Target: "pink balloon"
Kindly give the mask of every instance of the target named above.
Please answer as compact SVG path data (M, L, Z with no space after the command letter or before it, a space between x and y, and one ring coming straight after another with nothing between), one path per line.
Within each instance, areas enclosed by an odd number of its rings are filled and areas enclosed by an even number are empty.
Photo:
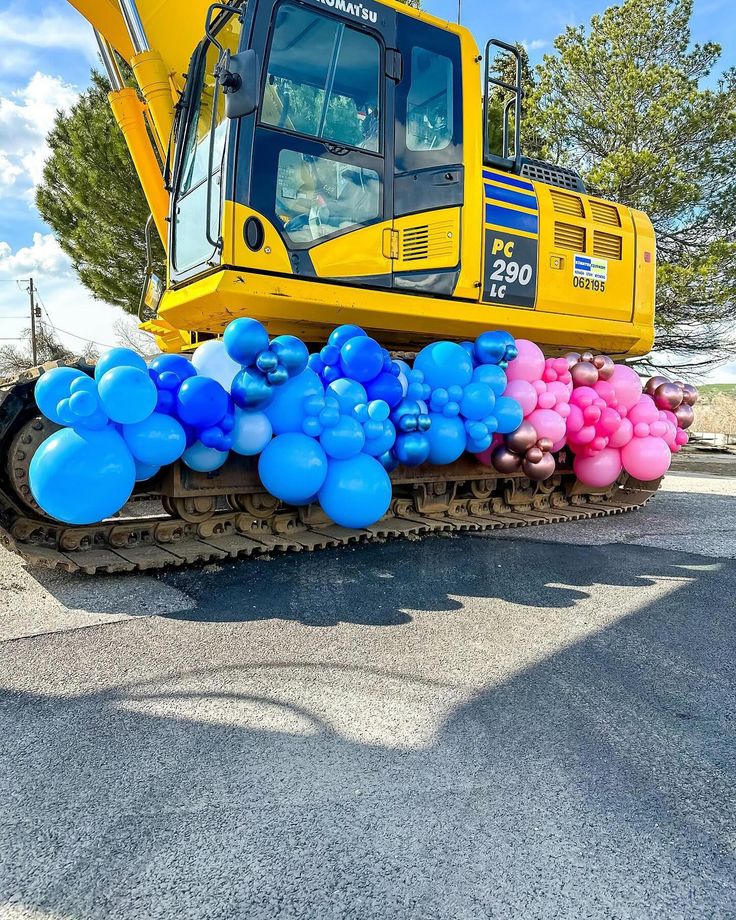
M525 380L518 379L509 382L506 387L503 395L514 399L521 405L523 413L525 417L531 414L537 406L537 392L532 384Z
M642 383L637 373L630 367L626 365L618 364L608 382L612 385L616 393L617 399L619 404L628 410L634 407L637 403L642 395L643 387Z
M652 436L664 438L668 430L667 422L659 420L650 425L650 433Z
M570 400L570 388L564 384L558 381L554 381L547 384L547 392L555 397L555 405L567 404Z
M556 442L566 435L566 425L565 421L555 410L541 408L536 410L529 416L529 420L536 430L540 438L548 438L554 442Z
M650 424L658 420L659 416L659 412L652 398L646 395L642 395L637 404L628 412L628 417L634 424L641 423Z
M475 454L476 459L481 463L487 466L492 466L491 455L494 449L495 449L493 445L487 449L479 453Z
M605 400L606 404L612 407L616 406L618 401L616 396L616 392L610 381L599 380L593 387L599 397Z
M537 403L539 409L550 409L554 408L556 401L554 394L547 391L547 392L540 394Z
M645 438L651 434L650 426L643 422L639 422L634 425L634 433L635 437L640 438Z
M618 449L607 447L590 456L576 455L573 464L573 471L580 481L587 485L597 487L607 487L616 481L622 470L622 464L621 453Z
M649 436L642 438L636 437L620 451L624 468L631 476L644 481L658 479L668 470L671 462L671 453L669 448L662 438Z
M609 440L609 448L623 448L634 436L634 432L632 422L627 418L623 418L619 427L611 436Z
M509 363L506 372L508 380L524 380L531 382L542 379L545 368L545 358L538 346L529 340L517 339L516 344L518 354L516 358Z

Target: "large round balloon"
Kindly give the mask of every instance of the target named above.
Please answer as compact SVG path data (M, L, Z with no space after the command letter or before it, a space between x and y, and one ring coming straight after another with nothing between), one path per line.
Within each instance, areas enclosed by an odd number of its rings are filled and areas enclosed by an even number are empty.
M428 459L430 463L437 465L445 465L453 462L459 458L466 449L467 440L465 427L459 417L448 417L441 413L430 413L431 425L426 434L430 447Z
M143 464L151 466L161 466L171 463L180 458L186 448L186 434L180 423L172 417L161 413L155 412L142 421L123 426L123 436L134 458Z
M440 341L427 346L420 351L414 362L414 369L422 372L424 376L424 382L434 389L439 387L447 389L452 386L466 387L471 381L473 374L473 363L469 355L461 345L447 341Z
M317 374L311 368L307 368L300 374L291 378L283 385L274 388L272 400L264 410L272 425L274 434L279 435L288 432L301 432L306 413L304 407L304 403L308 396L324 396L324 388Z
M622 364L616 364L608 382L613 386L619 407L628 410L632 409L639 401L643 390L642 382L637 373L629 366Z
M30 464L29 479L32 494L42 509L52 517L69 524L84 525L96 523L117 513L130 497L136 478L135 462L122 437L111 426L99 431L65 428L54 433L39 446Z
M100 401L104 410L112 421L121 424L134 424L148 417L156 408L158 393L155 385L145 369L124 365L119 365L109 370L98 379L98 392Z
M320 442L327 456L336 459L347 459L359 453L365 445L365 436L362 425L354 418L350 416L341 416L335 426L325 428L320 438Z
M228 457L228 451L222 451L205 446L201 441L196 441L186 450L182 456L182 461L190 468L195 471L202 472L212 472L223 466Z
M235 414L235 425L232 432L232 450L240 455L251 456L258 454L264 449L271 439L272 435L272 427L270 421L264 412L246 412L236 407Z
M671 461L671 452L665 441L659 437L648 436L640 438L635 437L621 449L621 456L624 468L631 476L643 481L650 481L660 478L669 468Z
M254 364L259 354L269 348L269 338L265 327L259 322L253 319L243 317L234 320L228 324L223 335L223 342L227 352L231 359L241 365L246 366Z
M58 413L59 403L69 398L72 384L76 381L84 378L89 379L81 370L69 367L57 367L43 373L35 385L34 396L39 409L44 416L56 424L67 424Z
M383 351L378 342L367 336L363 335L351 338L343 345L340 351L340 365L344 375L362 383L372 380L381 373L384 361Z
M325 395L336 399L342 414L349 415L357 405L367 403L369 400L366 389L363 385L355 380L343 377L336 380L328 385Z
M387 511L391 501L392 491L390 478L381 463L373 457L362 453L347 460L331 460L325 481L319 492L319 501L322 508L329 517L340 526L352 528L362 528L367 527L378 521Z
M216 380L229 394L234 378L242 369L241 365L230 357L223 341L213 339L205 342L198 347L194 353L192 363L198 374Z
M298 505L306 503L321 489L327 474L328 461L323 449L316 440L304 434L296 432L287 432L276 437L266 446L259 459L258 470L262 483L269 493L285 502Z
M607 447L590 456L576 455L573 462L573 470L578 479L586 485L594 487L606 487L614 483L618 478L622 470L621 450Z
M179 419L186 424L201 430L217 425L228 411L229 405L228 395L218 382L209 378L196 376L185 380L177 394L176 409Z
M518 380L524 380L531 382L542 379L545 368L545 357L540 348L533 342L518 338L515 343L518 350L517 358L509 362L506 372L509 381Z
M145 360L138 354L130 349L122 347L117 347L111 349L103 354L98 360L96 364L94 373L95 379L99 381L108 371L118 367L128 367L135 368L142 371L147 372L148 370Z
M339 350L345 344L352 338L362 336L368 335L361 327L353 324L345 324L335 328L328 338L328 344Z
M521 423L523 419L523 414L521 406L516 400L507 396L497 397L493 413L498 422L498 426L497 431L502 434L507 434L513 432Z
M309 355L306 345L297 337L290 335L277 336L271 343L270 349L276 356L280 365L287 370L289 376L295 376L301 373L307 366Z

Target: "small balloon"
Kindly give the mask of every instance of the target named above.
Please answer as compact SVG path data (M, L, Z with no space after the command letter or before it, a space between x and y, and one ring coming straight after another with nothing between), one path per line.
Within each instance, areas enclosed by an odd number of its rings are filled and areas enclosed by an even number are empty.
M241 317L230 322L224 331L223 340L226 350L231 359L240 365L246 366L254 364L259 354L269 348L269 338L265 327L259 322L250 318Z
M518 454L512 452L504 445L499 445L492 451L491 460L494 468L499 472L504 474L508 474L520 471L522 459Z
M540 482L550 478L554 473L556 469L556 463L553 454L540 452L541 456L538 460L533 461L527 456L522 462L522 469L525 475L531 480Z
M214 448L206 447L202 442L198 440L185 451L182 456L182 460L186 466L195 471L202 472L213 472L223 466L228 457L228 452L218 450Z
M689 405L683 404L674 409L674 414L677 420L678 426L682 429L688 429L694 423L694 409Z

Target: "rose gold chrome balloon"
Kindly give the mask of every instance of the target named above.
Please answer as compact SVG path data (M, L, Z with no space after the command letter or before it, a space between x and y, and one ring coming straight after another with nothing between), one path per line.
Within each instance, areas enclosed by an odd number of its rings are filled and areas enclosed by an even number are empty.
M524 461L532 464L536 464L540 462L544 456L544 452L537 446L532 446L527 452L524 458Z
M530 479L534 481L543 481L549 478L554 474L556 466L554 456L549 453L544 453L538 463L532 463L525 459L522 465L524 474Z
M693 424L694 418L694 410L690 405L682 404L675 409L674 413L677 419L679 427L683 429L687 429Z
M594 359L594 356L592 352L586 351L581 356L581 361L587 363L593 363Z
M647 382L644 388L644 393L652 397L658 386L662 384L671 382L665 376L657 375L650 378Z
M606 355L596 355L593 362L599 373L599 379L604 380L610 379L613 374L615 369L615 365L612 359Z
M521 457L509 450L503 445L499 445L493 452L491 456L491 460L494 467L499 473L512 473L521 470Z
M568 363L568 366L570 369L581 360L581 356L579 353L571 352L564 356Z
M694 406L699 398L699 392L697 388L689 384L683 384L683 402L688 406Z
M683 401L683 393L680 387L673 383L663 383L658 386L654 392L653 396L656 406L661 410L667 410L674 411Z
M591 387L598 381L599 377L598 371L592 363L581 361L573 366L570 370L574 386L587 386Z
M552 450L553 444L552 439L548 438L540 438L537 442L536 446L544 452L548 452Z
M505 436L505 446L512 452L522 455L537 442L538 434L531 422L527 421L523 421L519 427L513 432Z

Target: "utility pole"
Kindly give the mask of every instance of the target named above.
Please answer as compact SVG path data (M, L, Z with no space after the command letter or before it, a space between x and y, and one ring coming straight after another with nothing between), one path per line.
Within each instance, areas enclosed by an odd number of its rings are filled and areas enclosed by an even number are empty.
M37 366L37 352L36 329L35 321L36 317L35 292L33 277L29 278L29 285L28 290L30 302L31 330L31 336L32 356L33 366Z
M458 0L458 19L457 17L458 24L461 24L461 22L462 0Z

